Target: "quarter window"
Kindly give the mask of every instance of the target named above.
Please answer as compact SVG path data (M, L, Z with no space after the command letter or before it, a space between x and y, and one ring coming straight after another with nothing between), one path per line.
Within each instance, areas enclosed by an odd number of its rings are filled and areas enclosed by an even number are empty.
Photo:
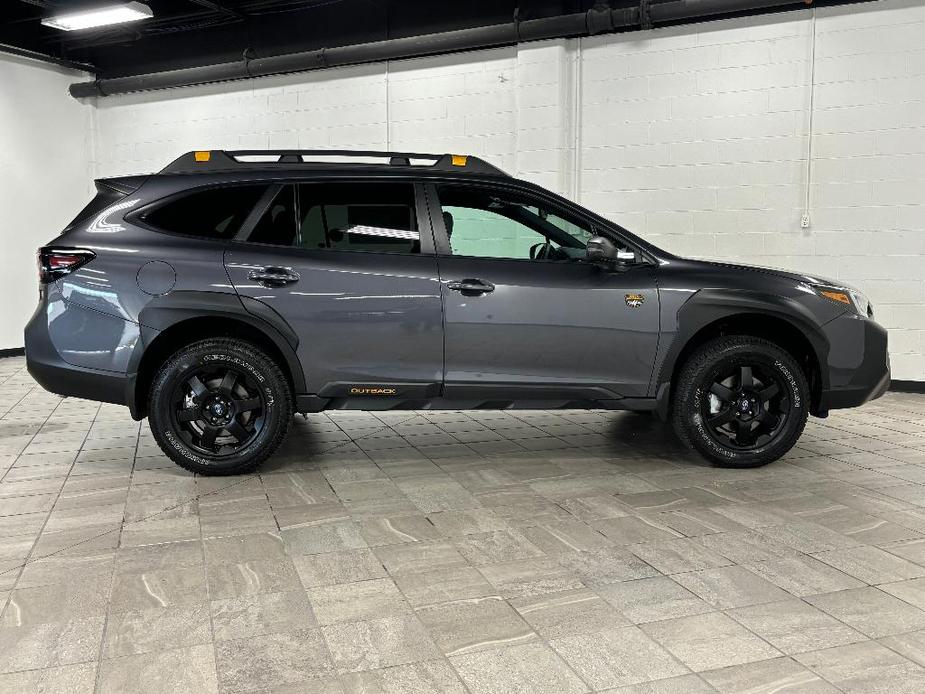
M230 239L236 234L245 219L266 189L266 185L240 185L204 189L187 194L158 206L143 215L142 219L149 225L168 232L186 235L222 239Z

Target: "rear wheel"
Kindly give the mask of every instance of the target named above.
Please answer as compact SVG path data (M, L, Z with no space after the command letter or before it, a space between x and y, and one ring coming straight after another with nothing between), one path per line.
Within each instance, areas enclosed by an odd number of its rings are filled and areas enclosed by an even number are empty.
M743 336L727 336L715 339L701 346L682 367L674 396L673 423L681 440L717 465L728 467L756 467L775 461L789 451L801 435L806 423L809 391L805 375L790 354L771 342L758 338Z
M211 339L192 344L176 353L161 367L152 384L148 423L160 448L181 467L203 475L232 475L251 471L273 453L285 437L292 415L292 398L288 382L275 362L254 345L236 339Z

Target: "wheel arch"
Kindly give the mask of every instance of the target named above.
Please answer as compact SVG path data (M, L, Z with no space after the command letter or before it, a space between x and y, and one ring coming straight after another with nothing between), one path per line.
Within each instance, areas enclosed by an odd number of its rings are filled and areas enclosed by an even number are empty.
M276 361L287 380L294 396L305 391L304 374L296 353L298 340L285 323L279 326L271 322L277 314L267 307L269 320L254 316L245 309L236 295L189 292L188 294L209 294L209 296L184 297L179 301L151 303L140 314L143 350L138 350L138 359L133 391L129 396L129 405L133 418L142 419L147 413L147 396L155 374L168 357L183 347L203 339L221 337L242 339L257 345Z
M818 325L807 311L794 302L783 297L763 297L751 292L731 292L727 290L705 290L693 296L678 312L678 322L676 335L659 370L656 385L659 414L666 416L674 394L678 373L691 354L709 340L726 335L747 335L761 338L778 345L792 355L804 371L810 387L810 410L814 415L818 412L821 394L828 385L828 372L821 366L827 363L829 344Z

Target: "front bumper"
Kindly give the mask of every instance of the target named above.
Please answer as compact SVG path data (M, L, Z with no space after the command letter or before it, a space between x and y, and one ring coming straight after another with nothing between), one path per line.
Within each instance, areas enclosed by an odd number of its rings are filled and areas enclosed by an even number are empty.
M887 330L872 320L851 314L847 314L835 319L823 327L830 345L827 365L822 365L822 369L827 369L827 387L822 389L816 413L823 413L831 409L855 407L883 395L888 389L890 382L890 371Z

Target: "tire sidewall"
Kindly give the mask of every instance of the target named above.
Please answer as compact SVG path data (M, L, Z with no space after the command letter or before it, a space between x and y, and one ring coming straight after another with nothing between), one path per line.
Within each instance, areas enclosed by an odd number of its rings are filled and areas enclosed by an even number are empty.
M277 436L283 414L282 400L287 396L284 383L279 382L266 358L258 352L225 344L202 344L183 351L165 365L158 374L152 387L151 404L149 418L154 435L175 461L184 466L217 472L234 469L246 464ZM256 437L245 446L229 455L210 457L190 447L180 435L172 412L172 395L177 387L183 383L192 371L203 366L226 366L245 372L262 391L264 402L264 425Z

